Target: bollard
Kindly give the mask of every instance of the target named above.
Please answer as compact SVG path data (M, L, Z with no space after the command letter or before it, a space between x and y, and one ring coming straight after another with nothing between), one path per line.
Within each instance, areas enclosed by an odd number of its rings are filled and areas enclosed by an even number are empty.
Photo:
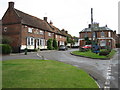
M25 48L25 55L27 55L27 48Z

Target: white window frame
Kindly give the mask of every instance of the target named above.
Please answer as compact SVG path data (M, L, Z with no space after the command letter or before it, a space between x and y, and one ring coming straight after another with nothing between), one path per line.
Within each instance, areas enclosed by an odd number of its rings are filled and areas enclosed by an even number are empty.
M28 32L31 33L32 33L32 28L28 28Z
M57 34L56 37L57 39Z
M106 46L106 40L101 40L100 42L100 46Z
M43 39L39 39L39 44L40 46L44 46L45 44L45 40Z
M41 30L40 29L40 34L43 35L45 33Z
M52 36L53 35L49 32L48 31L48 36Z
M105 37L105 32L102 31L101 33L101 37Z
M59 37L62 38L62 36Z
M92 35L93 35L93 39L94 38L96 37L96 33L94 31Z
M34 38L32 37L27 37L27 45L34 45Z
M108 37L111 37L111 32L108 32Z

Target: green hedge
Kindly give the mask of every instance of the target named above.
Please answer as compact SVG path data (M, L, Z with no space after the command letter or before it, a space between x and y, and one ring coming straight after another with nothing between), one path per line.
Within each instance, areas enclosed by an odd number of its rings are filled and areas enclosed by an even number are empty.
M53 50L53 43L52 45L53 41L54 40L50 39L47 41L47 49L49 50Z
M112 51L106 50L104 51L102 51L98 54L101 56L106 56Z
M2 51L1 53L4 54L10 54L12 50L11 46L7 44L0 44L0 47Z

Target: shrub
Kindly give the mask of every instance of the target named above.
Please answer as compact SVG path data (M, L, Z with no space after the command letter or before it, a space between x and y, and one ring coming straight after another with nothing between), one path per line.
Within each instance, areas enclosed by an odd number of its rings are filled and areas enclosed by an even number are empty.
M47 42L47 48L48 50L52 50L53 48L52 44L53 40L51 39L50 38Z
M12 50L11 46L7 44L1 44L0 47L2 50L2 52L0 53L5 54L10 54Z
M53 39L53 48L56 49L58 48L56 39Z
M101 51L99 54L99 55L104 56L106 56L111 52L107 50L105 51Z

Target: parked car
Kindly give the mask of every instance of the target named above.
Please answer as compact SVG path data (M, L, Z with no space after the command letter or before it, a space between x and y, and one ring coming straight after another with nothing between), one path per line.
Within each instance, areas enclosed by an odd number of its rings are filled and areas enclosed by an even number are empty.
M92 45L84 45L86 46L82 46L82 48L92 48Z
M68 47L64 45L60 45L59 48L59 50L68 50Z

